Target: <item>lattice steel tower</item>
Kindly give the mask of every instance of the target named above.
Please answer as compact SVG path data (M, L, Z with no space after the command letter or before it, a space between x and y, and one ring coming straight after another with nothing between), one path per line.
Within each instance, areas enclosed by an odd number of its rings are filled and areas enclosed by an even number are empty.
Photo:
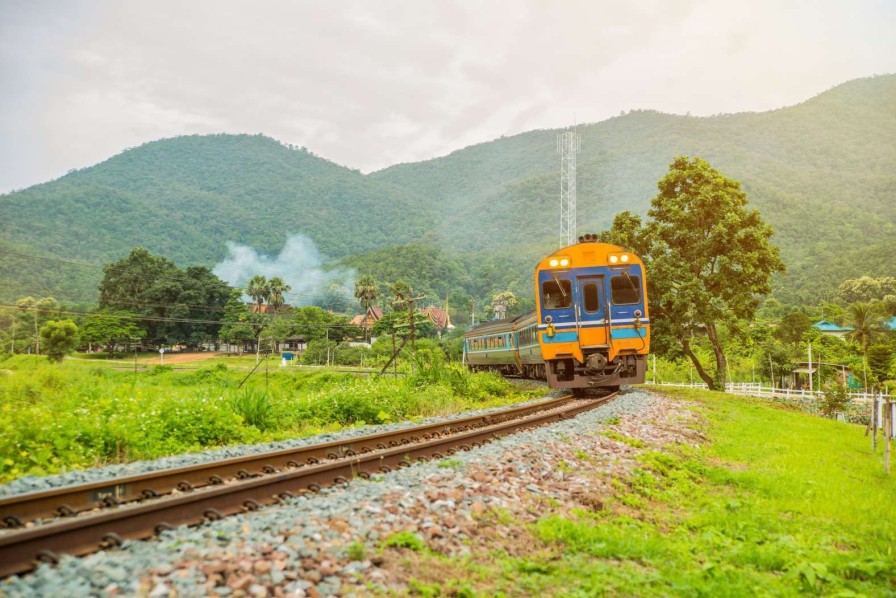
M561 242L566 246L576 243L576 157L581 145L575 130L569 130L557 135L557 151L560 155L561 161L561 181L560 185L561 205Z

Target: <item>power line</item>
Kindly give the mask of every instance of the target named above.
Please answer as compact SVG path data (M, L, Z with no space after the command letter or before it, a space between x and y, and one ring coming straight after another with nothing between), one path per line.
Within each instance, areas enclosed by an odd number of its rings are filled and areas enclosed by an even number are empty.
M158 316L150 316L119 314L113 314L98 312L87 312L57 308L23 307L16 305L0 303L0 308L24 311L35 311L63 315L83 316L89 318L110 318L126 320L179 323L237 325L253 326L257 324L252 322L220 320L207 320L188 318L178 318ZM355 328L356 326L349 324L301 324L297 327L303 327L323 329L330 328ZM273 316L282 317L287 314Z

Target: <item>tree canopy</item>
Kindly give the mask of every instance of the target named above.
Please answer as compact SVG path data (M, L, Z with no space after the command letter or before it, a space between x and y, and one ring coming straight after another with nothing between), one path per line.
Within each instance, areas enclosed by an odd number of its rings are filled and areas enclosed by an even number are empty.
M653 333L661 343L678 344L682 352L690 358L701 377L712 388L724 388L726 376L726 361L721 329L736 333L743 322L752 318L760 298L770 292L772 274L785 270L777 248L770 243L773 229L762 221L759 211L749 208L746 196L739 183L724 176L703 159L679 156L670 164L669 171L658 183L659 192L652 201L648 215L652 220L642 227L638 217L628 213L618 215L611 230L602 237L638 252L648 265L648 289ZM710 373L691 347L691 339L698 334L706 335L715 357L714 371Z

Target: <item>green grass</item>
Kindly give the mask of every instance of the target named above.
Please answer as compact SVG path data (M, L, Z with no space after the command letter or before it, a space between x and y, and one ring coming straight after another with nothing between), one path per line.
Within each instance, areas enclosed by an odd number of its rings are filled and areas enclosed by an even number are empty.
M700 433L708 440L665 447L639 447L638 465L627 479L619 480L599 511L583 508L545 509L537 523L525 529L523 540L505 551L478 552L470 559L453 559L437 554L439 568L453 571L441 581L476 579L487 595L626 596L774 596L806 595L865 596L896 595L896 481L884 473L881 448L874 454L863 427L832 421L760 401L704 391L672 390L673 394L694 402L702 418Z
M201 363L196 369L180 370L166 365L135 371L123 360L68 360L56 366L39 357L19 355L0 359L0 483L27 475L43 475L67 470L164 456L233 444L278 440L363 425L449 414L473 408L502 405L531 398L536 391L521 391L494 375L471 375L436 360L421 360L407 376L396 378L358 375L319 368L260 368L246 381L247 371L229 368L226 361Z

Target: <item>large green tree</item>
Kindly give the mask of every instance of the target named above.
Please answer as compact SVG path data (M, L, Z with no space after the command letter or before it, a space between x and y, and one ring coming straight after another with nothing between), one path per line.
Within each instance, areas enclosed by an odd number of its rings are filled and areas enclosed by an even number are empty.
M146 248L134 248L127 257L104 267L104 277L100 285L100 308L104 310L126 310L141 316L141 326L146 332L146 337L158 342L197 344L217 337L223 310L231 292L227 284L205 267L190 267L182 271L170 260L152 255Z
M648 216L652 220L642 227L638 217L628 213L618 215L610 232L602 238L637 251L648 264L648 290L653 335L659 344L676 345L693 363L699 375L711 389L725 389L727 363L723 332L736 335L744 322L752 319L760 298L770 292L772 274L785 270L777 248L771 244L772 230L762 219L758 211L749 208L747 198L739 183L726 177L703 159L678 156L670 165L669 171L658 183L658 194L652 201ZM697 336L706 338L714 358L714 367L710 368L700 360L692 344Z
M82 343L96 344L106 347L112 353L117 343L127 343L136 339L143 338L145 331L136 323L139 318L137 314L121 310L101 310L87 317L80 326L80 338Z

